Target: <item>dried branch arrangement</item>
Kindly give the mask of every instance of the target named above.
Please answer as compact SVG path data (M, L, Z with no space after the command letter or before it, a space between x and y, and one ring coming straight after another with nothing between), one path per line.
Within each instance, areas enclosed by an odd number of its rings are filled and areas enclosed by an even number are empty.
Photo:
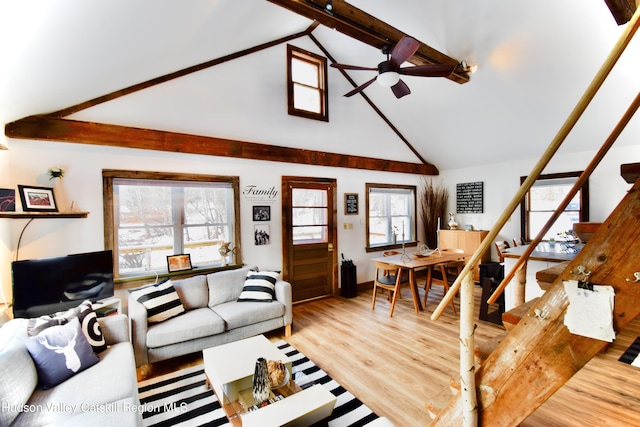
M431 177L423 177L422 182L422 192L420 200L420 212L425 234L425 244L430 248L437 248L437 235L438 219L441 227L445 224L445 213L447 212L448 198L449 196L447 188L441 185L435 186Z

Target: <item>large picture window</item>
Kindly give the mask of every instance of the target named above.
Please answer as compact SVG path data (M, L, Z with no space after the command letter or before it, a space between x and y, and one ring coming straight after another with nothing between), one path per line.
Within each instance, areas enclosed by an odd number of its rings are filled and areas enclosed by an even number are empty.
M114 250L114 273L116 277L132 277L167 272L167 256L189 253L193 267L216 267L227 263L228 259L223 259L218 250L223 242L230 242L233 249L239 240L239 228L238 209L239 202L237 177L227 177L154 173L150 172L103 171L105 194L105 235L108 248Z
M409 186L366 183L366 215L367 251L375 251L399 247L403 244L416 244L416 186Z
M527 193L521 205L521 228L522 234L527 241L532 240L539 232L570 191L580 176L582 172L571 172L567 173L541 175ZM557 238L558 234L572 230L573 223L588 221L589 216L588 180L574 197L542 239L546 240ZM521 177L521 184L527 178Z

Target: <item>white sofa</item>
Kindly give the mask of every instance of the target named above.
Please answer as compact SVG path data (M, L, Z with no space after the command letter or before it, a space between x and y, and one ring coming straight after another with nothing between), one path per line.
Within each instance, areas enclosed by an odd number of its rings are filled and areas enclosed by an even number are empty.
M102 426L106 425L133 426L142 425L136 378L136 372L132 348L129 339L129 324L127 316L119 314L98 320L108 348L98 354L100 361L52 388L44 389L38 387L38 375L36 367L26 347L28 320L20 318L11 320L0 328L0 426L26 426L30 427L50 425L63 426Z
M290 283L278 279L275 283L275 299L271 302L239 302L238 299L243 290L249 267L222 271L205 275L198 275L186 279L172 281L173 285L185 310L182 314L159 323L148 323L146 307L137 300L133 293L128 294L128 313L131 323L132 339L137 367L175 357L200 351L207 348L257 335L280 328L284 328L286 337L291 335L292 313L292 293Z

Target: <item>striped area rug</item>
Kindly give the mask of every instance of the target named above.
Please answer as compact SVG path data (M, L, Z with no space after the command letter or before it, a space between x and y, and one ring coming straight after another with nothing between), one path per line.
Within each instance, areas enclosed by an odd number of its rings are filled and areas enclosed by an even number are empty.
M618 360L624 363L630 364L636 367L640 367L640 357L638 357L640 354L640 337L638 337L632 344L621 356Z
M206 386L203 366L199 365L138 383L141 406L145 411L143 415L144 425L160 427L167 426L230 426L212 390ZM379 417L353 395L334 380L304 355L283 340L275 343L292 361L294 367L304 372L308 379L325 387L337 397L336 405L331 417L320 425L332 427L365 426Z

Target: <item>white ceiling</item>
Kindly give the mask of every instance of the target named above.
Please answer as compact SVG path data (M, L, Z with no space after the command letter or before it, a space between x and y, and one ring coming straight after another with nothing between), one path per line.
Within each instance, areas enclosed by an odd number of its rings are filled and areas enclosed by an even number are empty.
M540 0L533 2L498 0L351 0L351 4L453 57L480 67L469 83L461 85L446 79L404 77L413 94L397 100L389 90L374 84L364 91L425 159L444 170L540 156L580 98L622 32L603 0ZM0 9L0 118L6 122L30 115L57 110L137 83L304 30L312 22L265 0L116 0L89 2L82 0L3 0ZM335 68L329 70L330 122L325 124L286 115L285 49L283 44L75 114L76 118L350 154L415 162L419 161L360 97L342 98L352 87ZM601 145L640 88L640 38L636 36L596 98L565 143L563 150L577 151L594 150ZM322 26L313 33L338 62L373 67L385 57L377 50ZM635 118L615 145L639 145L640 122ZM351 71L350 76L360 84L372 77L371 72ZM320 53L307 37L290 43Z

